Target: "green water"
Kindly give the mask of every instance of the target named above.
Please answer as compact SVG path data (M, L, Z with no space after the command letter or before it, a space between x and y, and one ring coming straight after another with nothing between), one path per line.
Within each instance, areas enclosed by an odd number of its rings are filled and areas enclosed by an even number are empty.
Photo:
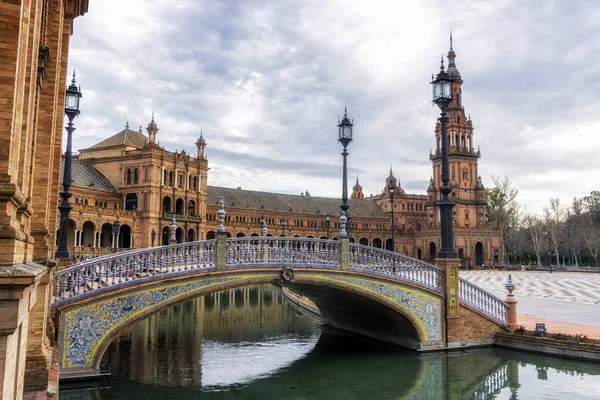
M332 330L322 330L316 319L296 309L284 298L277 287L266 285L231 290L190 300L163 311L139 323L120 336L105 355L104 362L111 365L112 374L106 389L61 391L60 399L331 399L579 399L600 399L600 365L494 349L490 349L424 356L404 351L397 347Z

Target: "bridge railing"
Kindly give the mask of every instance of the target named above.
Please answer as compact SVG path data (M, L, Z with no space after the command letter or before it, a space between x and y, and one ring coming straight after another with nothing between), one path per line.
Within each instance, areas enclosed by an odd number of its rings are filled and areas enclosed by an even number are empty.
M215 240L207 240L203 241L127 251L95 258L75 264L56 273L55 278L55 302L109 286L119 285L132 280L136 280L159 274L211 267L215 266Z
M226 263L228 267L237 266L245 266L271 264L284 265L297 265L334 266L339 265L339 242L335 241L310 238L286 237L244 237L242 238L232 238L227 241L227 250Z
M509 306L504 301L481 288L473 284L462 278L459 278L459 295L460 301L489 316L504 324L507 324L506 313Z
M354 243L350 243L350 260L351 267L358 269L371 270L386 274L392 275L397 278L431 288L437 291L443 292L443 270L437 266L399 253Z

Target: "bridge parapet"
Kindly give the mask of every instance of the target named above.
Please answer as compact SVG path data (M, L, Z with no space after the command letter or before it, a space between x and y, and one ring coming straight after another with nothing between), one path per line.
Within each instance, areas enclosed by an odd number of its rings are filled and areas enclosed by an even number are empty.
M443 292L443 270L438 266L398 253L354 243L350 243L350 257L351 269L360 269L374 271L392 275L398 279L408 281L434 290L439 292Z
M459 282L459 297L461 302L488 316L505 325L507 324L506 313L507 315L508 304L492 294L460 277Z
M389 277L442 293L443 270L437 266L393 252L352 243L347 247L349 264L345 267L343 253L343 239L339 241L310 238L280 237L264 237L227 238L224 248L224 268L265 267L279 268L288 266L333 269L344 269ZM54 305L60 304L67 300L118 285L129 285L131 280L150 279L155 276L175 275L190 270L201 270L212 271L220 268L218 253L218 239L208 240L127 251L100 257L78 263L56 273L55 296Z
M120 286L131 285L133 280L148 280L185 274L191 270L208 272L223 268L228 269L254 267L279 269L283 267L303 267L325 269L346 270L387 277L440 293L444 293L444 270L438 266L394 252L353 243L347 243L348 239L338 241L312 238L280 237L261 237L227 238L221 250L218 243L223 238L126 251L81 262L56 273L54 306L85 296L92 292L100 292ZM459 279L459 299L464 304L502 324L506 324L507 304L491 294L465 280Z

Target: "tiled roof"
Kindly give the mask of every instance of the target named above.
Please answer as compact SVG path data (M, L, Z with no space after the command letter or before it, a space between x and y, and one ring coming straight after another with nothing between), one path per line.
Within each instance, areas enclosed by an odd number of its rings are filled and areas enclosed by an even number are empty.
M136 148L141 149L145 147L148 141L147 137L142 133L127 128L122 131L92 146L88 149L96 149L113 146L124 145L131 146Z
M333 198L293 195L228 188L212 186L208 186L208 206L214 206L218 204L220 195L223 195L225 210L228 208L251 209L270 211L316 214L325 215L328 211L333 216L337 216L340 211L341 200ZM374 217L379 217L386 218L383 212L380 208L373 200L363 199L349 199L350 208L349 211L351 216Z
M80 161L78 156L74 156L72 159L72 186L82 188L106 192L119 193L119 192L111 183L108 178L101 173L89 163ZM64 166L64 157L61 158L60 175L60 183L62 181ZM89 185L93 183L93 187Z

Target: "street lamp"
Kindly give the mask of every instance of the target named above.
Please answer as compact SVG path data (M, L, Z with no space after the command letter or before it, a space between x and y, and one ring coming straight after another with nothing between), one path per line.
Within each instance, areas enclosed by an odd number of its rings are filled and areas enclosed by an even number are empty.
M80 100L82 96L80 88L76 84L74 71L71 85L66 89L65 102L65 113L69 120L68 124L66 128L67 132L67 144L65 156L63 175L63 190L60 194L62 201L58 208L60 211L59 234L58 248L55 254L56 259L69 258L67 244L67 230L69 215L72 208L68 200L72 195L70 191L71 183L72 155L72 135L75 129L72 122L74 118L80 114L79 106Z
M285 236L285 226L287 225L287 221L283 218L280 218L280 224L282 228L282 235L281 235L282 237Z
M444 69L443 56L442 58L440 71L434 79L432 75L433 101L440 108L441 112L439 120L441 124L442 166L442 173L441 177L442 183L440 190L443 198L438 202L440 210L441 222L441 239L442 243L441 248L438 254L438 258L457 258L457 252L454 250L453 241L452 211L455 203L448 198L451 191L449 184L449 169L447 128L448 118L446 112L449 105L452 101L451 88L451 79Z
M154 243L156 238L156 232L153 227L151 234L151 247L154 247Z
M392 176L389 181L388 187L389 195L390 193L391 205L391 227L392 243L391 250L395 252L396 251L395 244L395 230L394 203L394 196L396 184L396 179Z
M344 117L338 124L338 141L343 145L343 152L341 153L343 157L343 186L341 210L344 212L347 219L347 234L350 238L350 215L348 211L349 207L348 202L347 177L347 158L348 154L347 147L353 140L353 121L350 120L347 115L347 110L345 106Z
M326 217L325 215L325 219L327 230L327 239L330 240L330 226L331 216L330 212L327 212Z
M120 224L119 219L115 220L112 226L113 234L113 253L117 253L118 243L118 239L120 228Z

